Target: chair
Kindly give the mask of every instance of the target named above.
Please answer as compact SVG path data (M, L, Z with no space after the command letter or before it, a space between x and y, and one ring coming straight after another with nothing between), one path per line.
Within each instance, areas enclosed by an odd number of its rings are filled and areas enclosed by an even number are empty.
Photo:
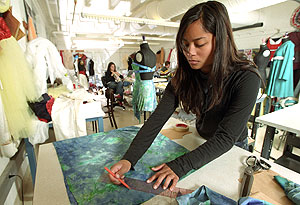
M107 99L107 105L103 107L104 114L105 113L109 115L103 118L109 118L110 122L112 127L115 127L115 129L118 129L116 121L114 115L114 104L113 106L114 98L114 94L113 89L107 89L106 88L105 95Z
M101 77L101 80L103 85L106 89L107 90L111 90L110 92L114 93L112 94L114 95L116 91L115 89L109 88L108 89L108 85L105 75ZM121 104L123 103L120 103L116 102L115 98L112 99L115 101L112 101L113 107L115 106L119 106L120 107L124 110L125 110L125 107Z
M296 148L300 149L300 137L295 135L295 134L288 132L287 131L285 147L283 153L283 155L276 160L275 159L275 163L279 164L283 166L296 172L300 173L300 156L293 153L293 149Z

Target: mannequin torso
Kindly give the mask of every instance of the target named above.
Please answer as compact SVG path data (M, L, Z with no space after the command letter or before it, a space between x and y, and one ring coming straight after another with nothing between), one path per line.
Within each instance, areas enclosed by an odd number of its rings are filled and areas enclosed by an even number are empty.
M147 42L144 41L140 46L140 51L137 52L134 57L134 62L139 64L142 65L152 68L155 66L156 61L156 57L155 53L151 50ZM144 73L140 73L141 79L142 80L149 80L153 79L153 76L154 72L148 72ZM144 69L140 67L140 70L146 70Z
M266 44L262 44L261 43L259 52L255 55L254 60L255 64L257 65L262 78L266 84L266 68L269 62L270 56L270 51L267 45Z

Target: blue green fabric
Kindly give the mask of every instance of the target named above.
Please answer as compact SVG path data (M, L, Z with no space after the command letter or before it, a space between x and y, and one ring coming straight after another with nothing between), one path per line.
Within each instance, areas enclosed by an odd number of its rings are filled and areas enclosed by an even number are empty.
M238 203L233 200L222 195L212 190L205 186L201 186L200 188L189 194L178 197L176 199L179 205L207 205L214 204L231 205L235 205Z
M275 179L280 185L283 189L288 198L295 203L295 204L300 205L300 185L291 181L279 176L274 176Z
M256 199L251 197L243 197L238 200L238 205L272 205L272 204L263 200Z
M178 197L176 199L179 205L208 205L212 204L221 205L271 205L271 203L261 200L250 197L244 197L240 198L237 202L229 198L214 191L203 185L192 193Z
M288 41L284 43L276 50L273 59L277 57L284 57L284 59L282 60L274 60L271 68L267 86L266 90L266 94L270 96L279 97L285 98L286 97L294 96L293 81L293 67L294 49L295 45L292 41Z
M140 119L141 112L146 111L153 112L155 109L157 105L156 94L155 86L153 80L141 80L140 73L136 72L138 73L135 73L135 82L133 87L132 102L134 114L137 118L139 121ZM135 64L132 64L132 67L134 71L138 71L140 67Z
M92 135L76 138L55 142L53 143L60 163L65 180L66 186L71 204L139 204L148 200L155 195L134 190L129 190L123 186L118 186L110 183L107 179L107 173L104 169L105 165L109 168L115 163L120 160L128 148L131 142L136 135L140 128L132 126L106 132L97 133ZM160 134L158 135L148 150L135 166L135 170L129 171L126 176L144 181L155 173L149 168L172 160L188 152L188 150Z

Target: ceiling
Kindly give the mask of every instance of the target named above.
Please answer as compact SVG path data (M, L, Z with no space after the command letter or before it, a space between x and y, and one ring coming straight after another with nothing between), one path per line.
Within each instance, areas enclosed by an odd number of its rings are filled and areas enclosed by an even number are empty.
M45 16L48 33L50 32L50 39L55 42L56 46L60 49L93 50L105 49L132 48L136 48L142 41L142 36L144 36L150 45L174 44L175 38L179 25L180 20L185 12L192 6L202 1L200 0L39 0L38 4ZM233 28L250 25L258 22L263 14L258 10L287 0L220 0L228 9Z

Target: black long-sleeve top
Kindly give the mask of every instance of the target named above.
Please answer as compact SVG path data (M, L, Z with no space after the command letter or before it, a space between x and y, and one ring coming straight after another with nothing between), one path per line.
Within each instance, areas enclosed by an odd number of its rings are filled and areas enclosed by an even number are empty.
M236 142L242 141L248 136L247 125L248 121L255 103L260 85L260 78L254 72L243 70L239 70L231 73L224 81L223 98L221 102L208 111L204 111L201 115L197 117L196 124L197 131L199 132L200 136L204 137L207 141L194 150L179 157L167 163L167 164L175 173L180 178L192 169L197 169L210 162L231 149ZM123 158L129 161L133 167L150 146L163 126L168 120L179 104L179 101L170 82L166 88L163 97L156 109L137 134ZM206 99L203 107L207 106L210 96L209 89L206 89ZM207 77L203 76L203 82L207 81Z
M110 75L113 73L109 72L105 72L105 78L107 83L110 82L116 82L114 76ZM119 78L120 77L122 80L124 78L123 75L120 74Z

